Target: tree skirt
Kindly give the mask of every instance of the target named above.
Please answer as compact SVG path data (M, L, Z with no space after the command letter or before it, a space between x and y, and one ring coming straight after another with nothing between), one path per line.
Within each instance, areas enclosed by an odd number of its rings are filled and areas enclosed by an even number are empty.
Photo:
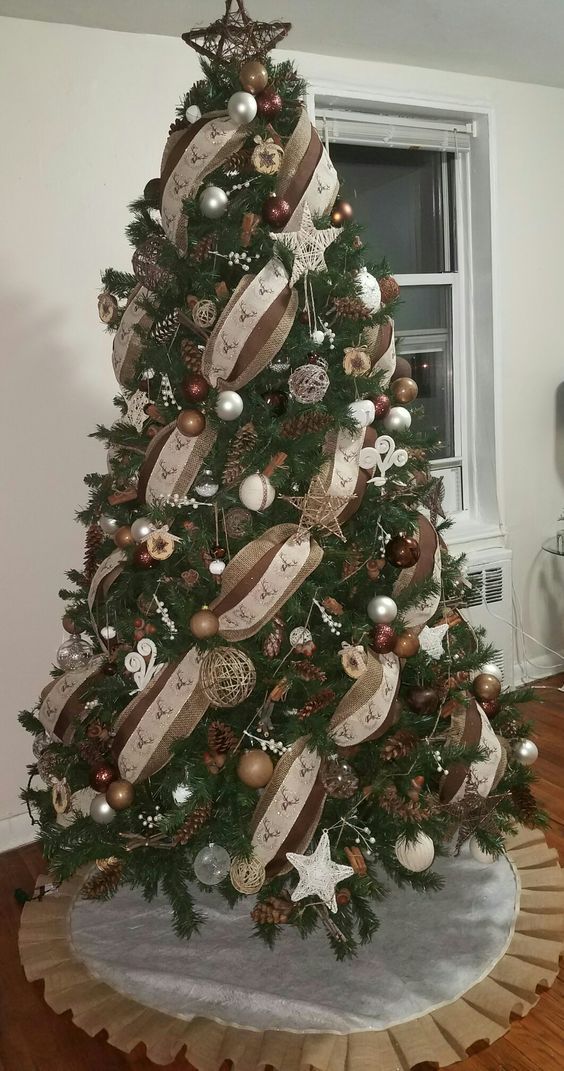
M508 844L508 858L491 865L478 864L467 854L438 861L436 868L445 881L442 891L427 896L396 888L380 907L381 927L374 939L350 962L336 963L322 932L305 942L288 926L272 953L251 935L250 902L240 902L232 912L217 893L198 894L208 922L188 944L174 937L168 907L158 899L148 904L132 890L122 890L109 904L79 900L84 874L67 883L56 893L25 905L20 933L20 955L28 980L45 979L45 999L57 1013L71 1008L75 1022L91 1035L105 1028L111 1043L126 1052L142 1041L154 1063L169 1063L185 1045L186 1058L201 1071L217 1071L225 1059L233 1061L235 1071L251 1071L271 1065L279 1071L374 1071L405 1071L426 1060L443 1067L465 1057L467 1049L478 1041L492 1042L507 1030L511 1013L525 1015L537 1001L537 987L553 984L564 943L564 878L555 851L548 848L541 833L522 830Z

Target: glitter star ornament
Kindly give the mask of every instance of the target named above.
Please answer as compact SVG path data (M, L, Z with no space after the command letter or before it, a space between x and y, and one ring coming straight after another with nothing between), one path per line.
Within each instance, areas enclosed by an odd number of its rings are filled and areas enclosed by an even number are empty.
M299 230L282 233L270 233L271 238L284 244L294 255L293 267L289 285L293 287L296 281L310 271L326 271L327 267L324 255L326 249L341 233L340 228L330 227L321 230L316 228L313 219L309 205L305 203Z
M424 651L429 657L435 660L439 660L444 655L443 640L449 628L448 623L431 627L425 626L419 635L419 641L420 649Z
M324 831L314 852L308 855L304 855L288 852L286 858L297 869L300 879L298 884L291 894L291 899L295 902L310 896L318 896L333 914L337 909L335 888L338 883L353 875L354 871L352 867L335 863L330 857L330 845L328 833Z
M241 63L246 60L257 57L263 57L278 43L285 38L291 28L291 24L277 21L270 23L255 21L247 13L243 0L225 0L225 15L206 27L194 29L182 35L182 39L197 52L213 62L217 62L227 65L235 61Z
M312 478L306 495L297 497L287 496L280 496L302 511L298 528L306 531L316 528L336 536L346 543L337 515L353 496L338 496L330 494L323 473L319 473Z

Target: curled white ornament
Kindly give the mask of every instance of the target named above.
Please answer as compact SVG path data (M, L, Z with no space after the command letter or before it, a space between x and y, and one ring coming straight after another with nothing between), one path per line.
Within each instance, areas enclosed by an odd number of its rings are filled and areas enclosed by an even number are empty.
M368 483L378 486L383 486L386 482L386 473L393 466L398 467L402 467L408 462L408 455L406 450L402 448L396 449L395 443L391 436L386 435L382 435L377 438L374 449L375 455L375 466L378 470L378 474L371 478ZM373 448L365 448L361 453L361 466L363 463L363 453Z
M135 694L135 691L142 691L162 668L164 668L165 663L156 663L157 649L155 643L148 638L144 637L138 642L136 651L128 653L124 661L125 668L133 675L136 687L130 694Z

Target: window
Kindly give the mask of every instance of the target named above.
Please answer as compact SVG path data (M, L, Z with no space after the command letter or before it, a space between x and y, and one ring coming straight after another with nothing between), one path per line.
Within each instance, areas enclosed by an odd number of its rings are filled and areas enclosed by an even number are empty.
M475 129L472 121L453 122L427 118L378 114L367 106L362 110L349 111L316 97L316 123L340 176L342 195L355 203L355 218L363 225L368 254L375 262L387 258L401 287L401 303L395 313L397 351L409 360L419 388L418 401L423 412L423 426L435 432L440 443L431 463L436 475L443 475L447 511L462 516L478 503L472 501L475 482L469 471L471 452L467 385L469 374L466 329L469 320L470 288L464 271L467 215L462 208L468 192L468 159Z

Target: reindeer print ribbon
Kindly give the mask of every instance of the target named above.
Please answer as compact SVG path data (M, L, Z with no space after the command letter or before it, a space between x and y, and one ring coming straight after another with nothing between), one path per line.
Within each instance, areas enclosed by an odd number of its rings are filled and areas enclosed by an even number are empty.
M395 654L377 655L369 649L367 667L364 673L355 682L339 703L330 722L329 733L338 746L352 746L368 740L376 739L389 729L395 720L395 700L398 692L400 680L400 661Z
M324 215L332 206L338 193L339 183L338 176L326 150L321 141L305 110L302 110L297 124L287 143L277 183L277 194L290 203L292 213L283 231L293 231L298 229L301 223L304 204L308 204L313 217Z
M307 532L296 538L298 527L294 524L284 524L273 527L242 549L230 562L222 575L221 595L209 606L219 618L219 635L231 642L249 638L273 617L322 560L323 551Z
M98 567L91 582L87 601L92 623L102 647L106 650L107 648L100 635L96 613L97 605L106 600L111 586L117 580L123 569L127 554L117 547L111 554L104 559ZM103 624L107 624L104 616Z
M431 594L429 598L402 612L402 617L407 628L420 630L436 612L439 606L441 597L441 578L442 572L441 549L439 538L434 526L423 514L418 514L418 529L415 535L420 545L420 557L415 566L403 570L394 585L392 596L396 600L413 585L418 584L432 576L436 589L435 594Z
M184 254L187 250L187 218L184 212L184 200L193 197L203 180L242 145L248 134L248 125L236 126L228 116L222 113L208 113L187 129L173 132L166 143L161 166L161 213L163 229L166 235Z
M232 389L239 389L255 377L277 354L286 340L295 318L298 302L297 293L289 288L287 272L279 260L272 257L258 275L241 280L218 321L207 343L203 356L202 371L212 386L226 384Z
M104 656L96 656L85 667L67 672L49 683L42 693L38 717L47 732L64 744L71 744L77 724L83 719L86 713L84 697L93 683L101 674L101 668L105 661Z
M445 802L454 802L463 799L470 783L474 784L479 795L486 798L497 785L503 776L507 765L507 753L496 735L485 713L476 701L472 700L469 706L458 715L454 715L452 721L451 739L455 742L470 746L477 745L487 750L487 757L482 761L467 765L463 763L454 763L442 780L440 788L440 798Z
M124 709L118 718L112 751L122 776L132 782L146 779L166 764L170 758L170 746L175 740L188 737L192 733L207 710L208 702L199 684L200 666L202 654L196 647L190 649L179 663L169 663L150 682Z
M380 383L382 388L387 388L396 369L396 356L394 323L392 319L388 317L385 323L364 329L362 336L362 342L371 359L371 375L379 374L381 378Z
M145 458L140 468L137 494L140 502L154 504L174 494L184 495L192 485L200 469L202 462L212 449L216 439L216 432L208 425L200 435L191 437L183 435L178 429L174 421L157 433L151 441L146 451Z
M373 474L375 468L366 469L360 467L361 450L365 447L374 447L377 437L376 431L371 427L364 428L359 427L352 432L342 428L339 432L332 451L331 472L328 494L338 496L352 496L337 514L340 523L344 522L354 515L360 506L369 480ZM328 446L332 440L328 438Z
M129 296L113 341L112 358L114 372L118 381L122 385L127 385L135 371L137 362L144 344L142 335L150 330L153 323L153 317L147 313L143 307L143 302L150 298L154 303L157 297L139 283L131 292Z

